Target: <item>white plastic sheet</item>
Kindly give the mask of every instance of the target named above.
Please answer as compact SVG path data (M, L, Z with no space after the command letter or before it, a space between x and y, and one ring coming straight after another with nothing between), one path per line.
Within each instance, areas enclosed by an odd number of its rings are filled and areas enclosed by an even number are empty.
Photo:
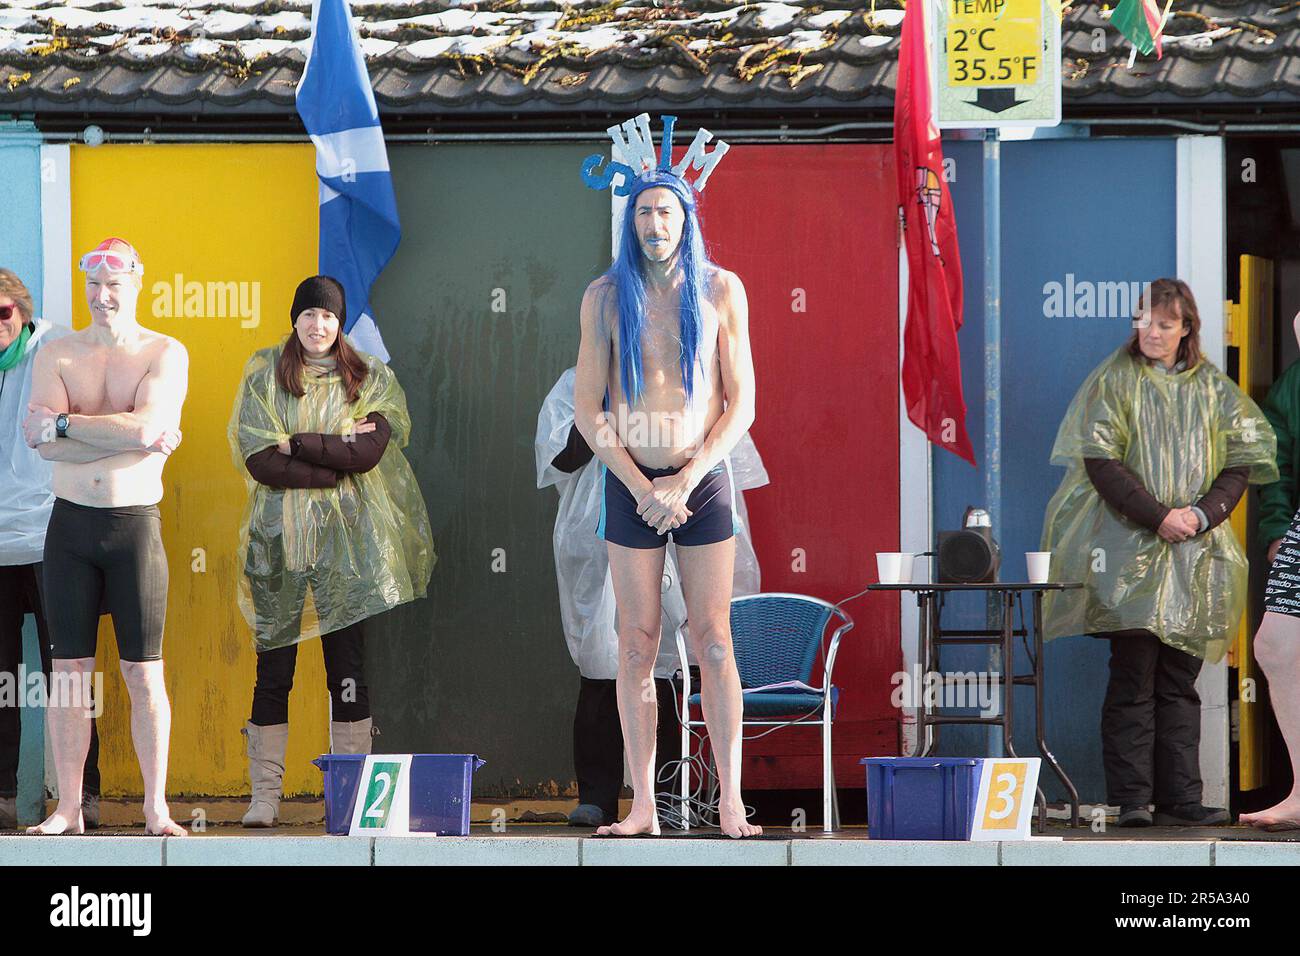
M595 534L601 503L601 466L597 457L571 475L554 468L553 459L566 447L574 416L575 369L571 368L562 375L548 395L539 414L535 449L539 488L555 486L561 495L554 531L554 552L563 626L571 655L582 676L592 679L616 679L618 667L616 608L605 543ZM752 439L746 433L730 456L737 495L735 506L743 528L737 540L733 594L739 596L759 592L760 572L750 533L742 491L767 484L769 479ZM669 543L665 559L661 642L654 672L657 677L669 677L679 668L675 635L686 627L686 612L678 575L674 545Z

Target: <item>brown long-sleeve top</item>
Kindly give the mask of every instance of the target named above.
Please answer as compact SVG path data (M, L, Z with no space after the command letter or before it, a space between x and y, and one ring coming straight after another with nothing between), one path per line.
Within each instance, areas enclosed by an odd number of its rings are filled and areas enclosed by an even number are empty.
M1145 487L1137 476L1117 459L1089 458L1084 460L1086 473L1104 501L1124 516L1152 531L1157 531L1171 509L1159 502ZM1249 470L1245 467L1225 468L1204 495L1192 506L1204 516L1202 532L1212 529L1228 517L1247 487Z
M363 473L375 467L382 457L391 436L391 427L382 413L373 412L364 419L376 425L374 432L346 436L316 433L301 433L293 435L289 440L291 455L284 455L274 445L246 458L246 467L256 481L274 488L324 488L336 486L342 473Z

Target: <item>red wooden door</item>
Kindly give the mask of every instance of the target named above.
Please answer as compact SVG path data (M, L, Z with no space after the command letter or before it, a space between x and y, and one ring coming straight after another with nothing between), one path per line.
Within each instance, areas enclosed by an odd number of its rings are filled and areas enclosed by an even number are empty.
M891 147L862 145L734 146L710 179L702 198L703 229L714 259L740 276L747 290L757 385L757 412L752 434L771 479L771 485L745 493L765 591L804 593L835 603L875 581L875 552L899 549L899 375L897 210ZM898 753L899 713L890 705L891 677L902 668L898 602L860 599L845 607L857 624L843 642L832 677L842 691L833 740L838 786L861 784L860 756ZM821 787L820 728L815 725L781 730L745 744L744 786L762 789Z

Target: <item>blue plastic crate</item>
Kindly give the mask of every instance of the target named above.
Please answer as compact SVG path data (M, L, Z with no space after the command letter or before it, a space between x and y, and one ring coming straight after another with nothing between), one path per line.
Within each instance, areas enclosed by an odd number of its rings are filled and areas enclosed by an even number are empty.
M972 758L864 758L859 762L866 766L866 781L868 800L868 836L872 839L961 841L969 839L978 792L981 760Z
M486 762L473 754L413 754L410 787L410 831L464 836L469 833L472 775ZM365 755L325 754L311 762L324 772L326 833L338 835L348 834L365 759Z

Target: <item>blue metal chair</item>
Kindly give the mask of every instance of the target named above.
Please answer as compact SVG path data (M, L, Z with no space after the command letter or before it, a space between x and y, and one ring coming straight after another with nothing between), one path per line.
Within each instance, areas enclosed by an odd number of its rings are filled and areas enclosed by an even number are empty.
M824 831L835 830L834 798L835 790L832 762L832 723L839 690L832 685L832 674L840 640L854 625L850 616L835 606L811 596L785 593L764 593L732 599L730 613L732 640L742 688L742 735L748 727L780 727L809 722L816 716L822 728ZM681 801L683 824L689 828L690 771L689 756L691 730L705 727L705 721L692 719L690 707L700 705L700 695L692 693L686 646L679 629L677 642L682 674ZM795 680L811 686L812 671L820 652L824 663L822 687L808 691L754 692L748 689ZM840 622L825 644L827 627L833 616Z

